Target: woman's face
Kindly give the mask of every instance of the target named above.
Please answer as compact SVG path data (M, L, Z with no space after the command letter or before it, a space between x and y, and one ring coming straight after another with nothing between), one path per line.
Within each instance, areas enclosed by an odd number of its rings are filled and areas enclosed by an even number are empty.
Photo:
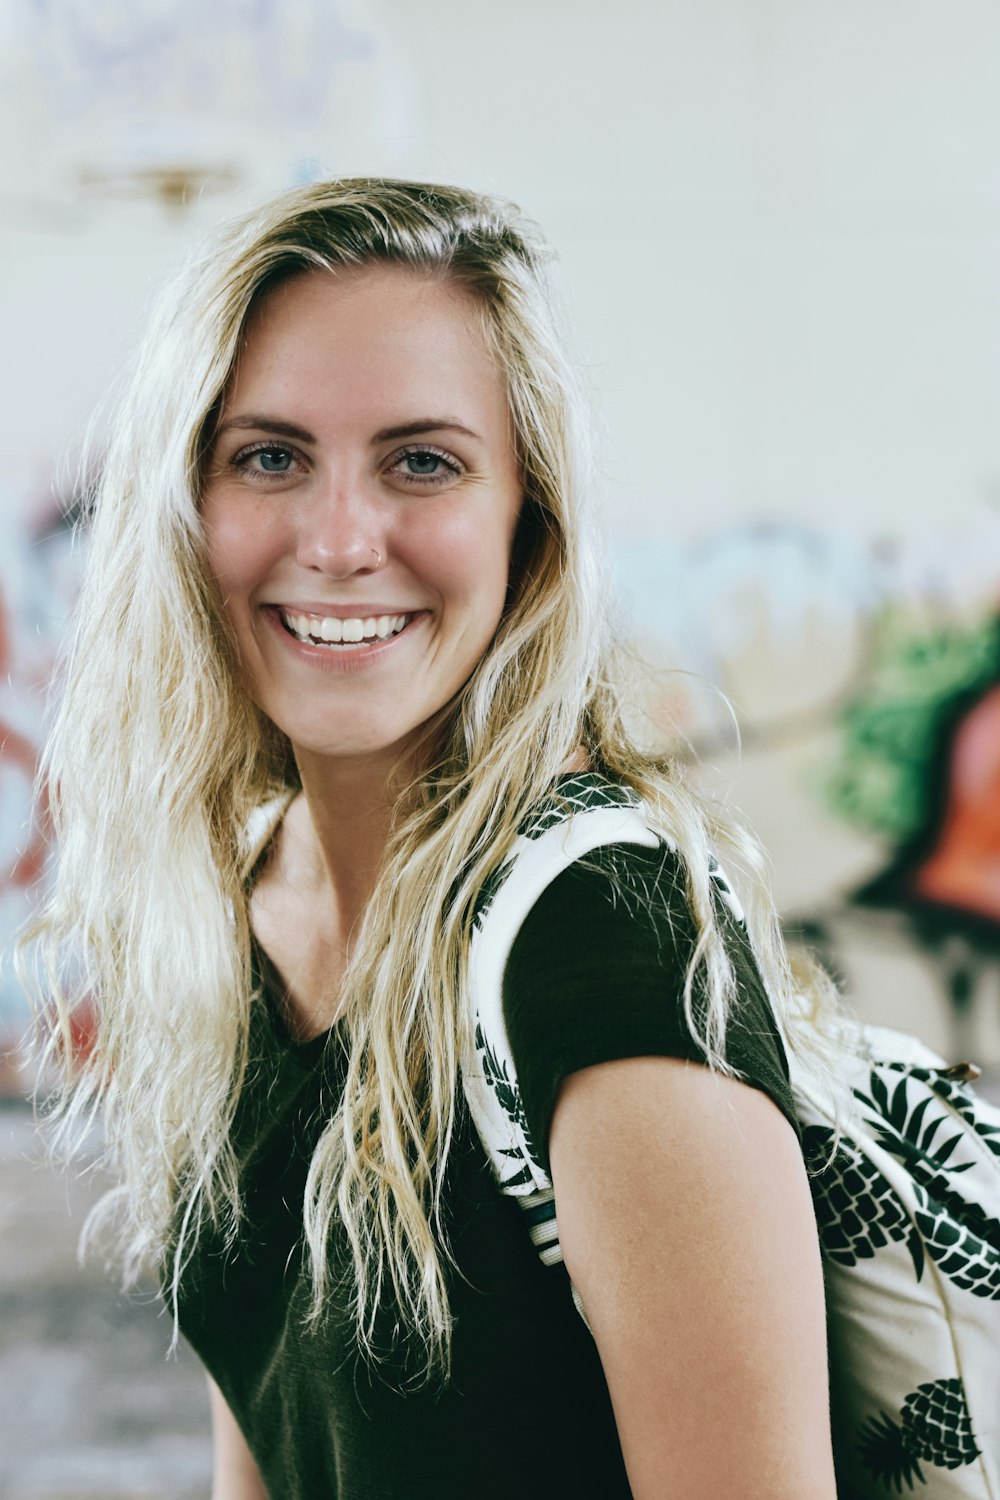
M421 726L455 696L487 649L504 609L511 550L522 494L504 382L485 346L470 295L452 284L397 266L306 273L271 292L250 321L210 454L202 507L209 562L237 641L243 677L256 704L288 735L298 755L394 761Z

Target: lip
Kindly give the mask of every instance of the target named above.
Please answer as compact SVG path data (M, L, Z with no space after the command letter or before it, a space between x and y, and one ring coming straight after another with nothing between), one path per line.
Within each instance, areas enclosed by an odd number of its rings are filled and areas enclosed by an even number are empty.
M406 641L428 616L427 610L408 611L379 608L378 614L411 614L410 622L397 634L355 650L339 650L303 642L289 632L281 619L281 611L300 614L334 614L329 605L322 611L307 607L270 604L261 607L261 612L278 641L290 655L304 664L332 672L355 673L379 662L390 652ZM335 616L342 619L370 618L369 614L358 615L358 606L354 606L348 611L338 608Z

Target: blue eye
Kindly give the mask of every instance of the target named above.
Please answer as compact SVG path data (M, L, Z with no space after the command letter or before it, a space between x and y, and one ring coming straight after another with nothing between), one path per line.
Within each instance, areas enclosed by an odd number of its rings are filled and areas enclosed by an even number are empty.
M427 452L416 452L405 455L405 462L411 473L422 476L429 476L434 474L443 461L439 455Z
M459 460L446 452L426 447L415 447L395 455L388 470L406 484L430 486L445 483L463 474L466 470Z
M291 455L285 450L273 448L258 450L257 456L260 462L261 469L266 472L284 472L291 464Z
M230 461L232 469L248 478L281 477L291 473L297 461L296 451L283 445L264 441L240 450Z

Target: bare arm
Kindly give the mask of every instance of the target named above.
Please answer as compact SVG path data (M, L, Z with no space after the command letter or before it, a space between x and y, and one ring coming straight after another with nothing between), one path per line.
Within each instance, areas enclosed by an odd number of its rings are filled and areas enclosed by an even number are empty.
M214 1459L214 1470L211 1500L269 1500L252 1456L241 1431L217 1385L209 1378L208 1382L212 1420Z
M805 1171L794 1132L773 1102L761 1092L697 1065L657 1056L610 1062L572 1074L561 1086L549 1143L560 1236L568 1269L587 1309L608 1382L630 1483L637 1500L683 1495L686 1500L710 1500L739 1495L742 1500L836 1500L830 1437L823 1286L817 1236Z

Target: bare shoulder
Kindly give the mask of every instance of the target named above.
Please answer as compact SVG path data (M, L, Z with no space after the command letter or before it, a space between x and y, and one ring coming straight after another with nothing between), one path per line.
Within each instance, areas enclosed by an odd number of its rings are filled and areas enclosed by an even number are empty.
M835 1500L829 1424L823 1283L814 1215L798 1139L789 1121L764 1093L700 1066L661 1056L608 1062L571 1075L562 1086L553 1119L549 1146L561 1241L568 1269L587 1309L609 1385L629 1475L636 1499L677 1492L692 1500L737 1493L745 1500Z

